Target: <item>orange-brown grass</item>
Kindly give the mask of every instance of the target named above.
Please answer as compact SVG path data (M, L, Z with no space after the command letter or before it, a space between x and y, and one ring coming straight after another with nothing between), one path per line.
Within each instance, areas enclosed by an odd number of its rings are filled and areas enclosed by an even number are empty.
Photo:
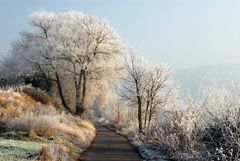
M10 90L6 91L0 90L0 106L1 108L5 108L7 111L11 112L18 107L25 106L31 107L32 106L36 106L37 104L37 102L29 96L23 93L20 93L14 92Z
M50 97L49 95L42 91L38 89L36 89L32 87L27 86L22 88L22 92L26 95L30 96L33 100L39 102L44 105L51 105L57 109L57 110L62 111L63 111L63 108L57 99Z
M20 93L22 94L13 97L13 98L17 103L27 106L35 106L37 103L37 101L36 101L29 96L23 93Z
M41 153L42 153L41 158L40 160L43 161L63 161L70 160L67 158L69 158L68 154L68 150L64 145L58 144L54 144L49 146L44 146Z
M80 120L82 121L76 121L77 125L83 128L89 129L90 130L94 130L95 129L93 125L89 122L85 120Z
M9 94L5 92L1 91L0 92L0 100L6 100L9 96Z
M33 139L35 136L44 137L59 137L63 138L72 144L79 145L83 148L87 148L95 137L96 131L92 124L87 121L80 118L64 112L57 109L51 104L43 104L38 101L30 96L22 92L15 92L11 90L6 91L0 90L0 122L4 124L4 125L8 131L21 131L29 133L29 140ZM68 153L63 145L55 145L57 146L47 147L43 148L43 158L46 160L50 160L53 158L59 160L59 156L55 156L58 155L63 156L54 152L59 151L66 153ZM82 149L78 151L84 151Z

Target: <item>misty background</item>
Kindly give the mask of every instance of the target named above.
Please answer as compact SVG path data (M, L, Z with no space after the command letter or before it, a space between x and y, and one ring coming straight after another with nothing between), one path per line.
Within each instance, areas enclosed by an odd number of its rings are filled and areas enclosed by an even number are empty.
M76 10L94 14L98 16L103 17L109 21L123 39L135 50L137 54L157 63L169 63L174 65L174 78L183 88L185 93L189 92L193 95L197 93L202 84L208 85L216 83L222 84L230 79L238 76L240 69L240 8L240 1L236 0L226 1L228 0L204 0L198 1L194 0L152 0L148 1L142 0L117 1L103 0L91 0L87 1L81 0L63 0L59 1L55 0L50 1L44 0L25 0L21 1L15 0L0 0L0 55L7 54L11 42L17 38L20 31L25 30L31 30L27 20L28 15L37 10L42 9L57 12L62 12L72 10Z

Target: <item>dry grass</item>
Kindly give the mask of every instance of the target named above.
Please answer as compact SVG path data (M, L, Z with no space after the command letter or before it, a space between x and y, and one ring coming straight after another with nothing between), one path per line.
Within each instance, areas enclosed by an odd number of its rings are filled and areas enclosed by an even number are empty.
M63 111L63 107L61 105L57 100L58 99L52 98L47 94L44 92L38 89L36 89L32 87L26 86L28 87L23 87L22 90L23 93L29 96L35 101L40 102L42 104L46 105L50 105L54 106L57 110L62 111Z
M45 146L42 148L41 155L42 153L41 158L40 160L43 161L65 161L70 160L68 153L68 152L67 148L63 145L59 144L54 144L49 146Z
M31 89L31 93L37 93L39 94L33 96L24 92L15 92L11 90L6 91L0 90L0 119L1 125L0 129L4 129L6 131L21 131L29 133L29 140L39 137L47 138L51 137L51 138L60 138L65 141L60 141L57 139L54 141L54 145L47 146L43 148L42 153L42 160L56 161L67 160L63 158L68 158L73 155L76 160L77 155L90 145L91 141L95 138L96 131L92 124L85 120L75 117L72 115L59 110L50 100L43 102L38 98L44 99L43 93L35 91ZM68 148L68 145L71 145L71 148ZM67 144L65 146L62 142ZM81 148L77 150L76 148ZM0 130L0 132L4 130ZM78 153L74 152L78 151Z

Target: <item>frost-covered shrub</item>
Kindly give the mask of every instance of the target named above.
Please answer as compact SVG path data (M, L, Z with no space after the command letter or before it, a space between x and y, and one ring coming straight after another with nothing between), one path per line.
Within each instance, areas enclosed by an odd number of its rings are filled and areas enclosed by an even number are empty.
M213 160L240 160L240 155L239 151L240 147L240 110L239 106L240 104L239 100L240 96L238 91L239 91L238 87L234 86L235 87L231 86L231 88L227 87L217 88L211 88L206 90L205 93L206 98L202 106L205 110L205 115L208 117L205 117L206 122L206 126L198 132L199 140L207 151L210 156Z
M141 140L146 144L152 146L150 147L155 147L159 148L162 152L166 154L171 158L177 160L200 160L202 156L198 151L201 146L197 139L196 133L196 129L201 128L202 124L200 122L201 117L202 117L201 113L196 110L197 109L192 109L188 107L184 109L184 107L180 107L178 109L171 111L165 109L160 110L159 117L146 131L143 139Z
M205 147L210 154L212 160L239 160L240 154L239 150L240 148L240 127L239 120L235 120L234 123L226 118L224 119L220 119L216 120L205 129L204 130L199 132L201 136L201 140L199 140Z
M235 82L229 86L216 87L210 87L202 89L199 97L195 100L191 98L182 100L178 93L170 97L166 103L156 108L155 114L153 119L148 126L145 126L142 133L138 133L137 112L135 107L127 105L123 103L114 102L107 106L112 108L103 112L103 116L110 121L106 124L111 124L125 135L129 136L136 144L144 147L145 148L154 149L159 152L160 151L159 155L167 155L170 159L175 160L190 161L194 160L201 161L211 160L234 161L240 160L240 91L239 82ZM145 113L144 108L141 112ZM143 103L143 107L147 106Z

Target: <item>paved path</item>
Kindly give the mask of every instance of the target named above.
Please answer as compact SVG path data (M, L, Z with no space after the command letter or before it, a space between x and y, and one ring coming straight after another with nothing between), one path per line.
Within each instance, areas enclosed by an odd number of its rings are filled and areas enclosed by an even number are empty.
M138 154L135 149L131 146L125 138L109 130L104 127L98 125L96 126L97 130L97 136L95 140L92 144L88 151L83 154L81 158L82 158L81 161L140 161L140 158Z

